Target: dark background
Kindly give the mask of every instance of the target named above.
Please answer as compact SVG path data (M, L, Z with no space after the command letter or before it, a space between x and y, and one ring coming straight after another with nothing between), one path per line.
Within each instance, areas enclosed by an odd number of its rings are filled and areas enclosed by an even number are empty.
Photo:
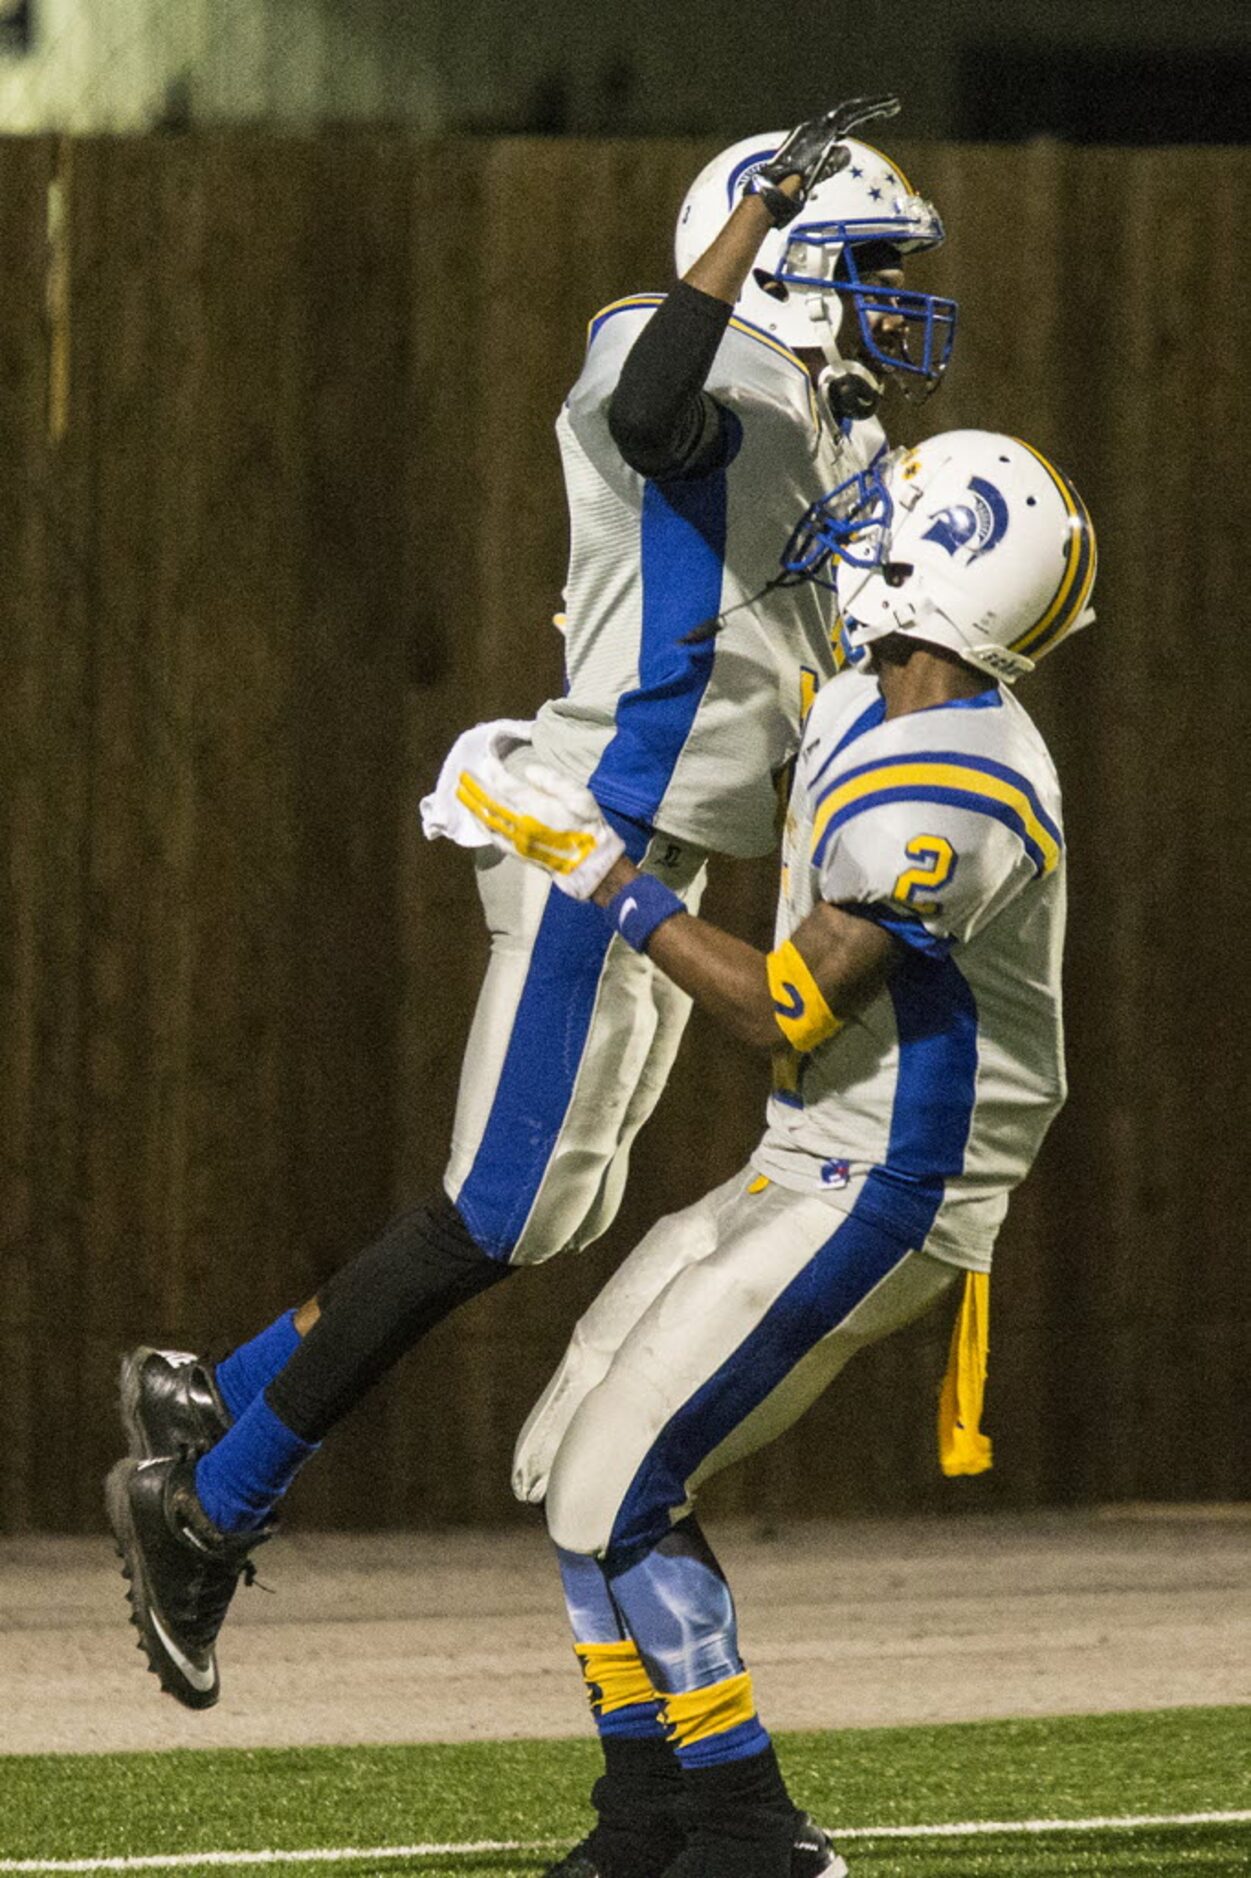
M422 131L642 137L697 135L728 140L808 115L841 96L894 90L905 102L901 132L910 139L1021 141L1043 136L1134 145L1243 142L1251 113L1251 9L1235 0L924 0L801 0L763 13L756 0L551 0L523 10L486 0L177 0L29 0L29 50L0 62L0 130L172 131L230 125L306 131L351 123Z

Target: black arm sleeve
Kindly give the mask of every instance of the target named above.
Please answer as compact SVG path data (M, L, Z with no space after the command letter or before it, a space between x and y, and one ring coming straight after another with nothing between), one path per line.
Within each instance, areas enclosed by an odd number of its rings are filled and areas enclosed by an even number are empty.
M725 465L737 430L725 409L703 387L733 310L726 302L680 282L656 311L630 349L608 408L609 431L628 466L652 479L699 477Z

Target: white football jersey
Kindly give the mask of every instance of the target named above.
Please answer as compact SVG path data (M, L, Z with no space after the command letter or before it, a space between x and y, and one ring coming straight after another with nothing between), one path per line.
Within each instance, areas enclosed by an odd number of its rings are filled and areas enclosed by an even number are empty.
M533 740L539 757L588 783L602 805L704 848L736 855L764 854L776 840L776 777L796 751L802 712L815 690L835 669L833 596L810 583L775 588L781 552L797 519L812 502L881 453L886 441L875 420L850 426L846 436L820 408L810 377L799 359L772 337L735 316L720 346L705 388L731 413L738 430L736 450L726 469L692 481L652 482L627 467L608 431L607 409L627 353L664 296L643 294L608 307L592 322L585 364L557 423L571 522L571 555L565 595L567 693L539 711ZM686 644L687 634L720 616L723 630Z
M907 942L906 954L879 995L837 1034L807 1055L780 1054L765 1135L753 1159L758 1170L790 1188L825 1192L834 1205L904 1227L913 1246L974 1269L986 1269L1010 1190L1027 1171L1065 1094L1060 976L1065 904L1060 792L1051 757L1030 718L1010 693L995 686L973 699L887 720L876 680L847 670L820 693L806 726L787 823L776 939L785 940L819 900L869 910Z

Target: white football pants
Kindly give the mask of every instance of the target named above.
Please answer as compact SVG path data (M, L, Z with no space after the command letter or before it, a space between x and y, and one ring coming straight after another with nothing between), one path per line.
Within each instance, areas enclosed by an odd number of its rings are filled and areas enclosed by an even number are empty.
M842 1213L820 1197L764 1183L748 1168L685 1210L657 1222L578 1322L561 1365L523 1427L514 1455L513 1489L520 1499L545 1502L549 1531L558 1547L602 1557L654 1543L689 1509L699 1483L775 1438L798 1418L857 1351L917 1317L960 1275L957 1268L909 1246L855 1213Z
M590 1243L607 1229L620 1205L631 1144L663 1091L691 1006L685 994L613 934L601 910L560 893L540 870L508 856L478 867L477 882L491 941L491 955L464 1057L445 1189L477 1243L493 1258L526 1266ZM640 862L697 910L705 879L703 851L656 834Z

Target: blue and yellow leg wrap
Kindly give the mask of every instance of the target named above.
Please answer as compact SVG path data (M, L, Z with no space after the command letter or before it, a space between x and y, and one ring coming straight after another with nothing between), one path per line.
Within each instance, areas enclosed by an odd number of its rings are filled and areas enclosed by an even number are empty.
M632 1639L609 1642L576 1643L574 1649L579 1660L591 1710L601 1738L641 1738L661 1734L660 1699Z
M668 1730L670 1742L682 1767L692 1769L755 1756L768 1747L770 1738L757 1716L751 1674L746 1671L698 1689L664 1695L660 1718Z

